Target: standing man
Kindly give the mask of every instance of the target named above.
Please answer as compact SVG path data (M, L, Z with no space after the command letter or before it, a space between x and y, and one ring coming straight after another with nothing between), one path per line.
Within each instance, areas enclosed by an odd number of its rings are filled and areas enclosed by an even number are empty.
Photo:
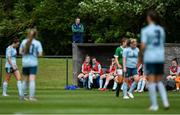
M156 86L160 94L163 104L163 105L166 110L170 106L168 101L167 94L166 90L162 81L162 77L164 73L164 69L165 53L164 43L165 41L165 32L163 28L159 25L157 23L158 16L157 16L156 12L152 11L149 11L146 18L147 18L147 20L148 26L147 26L141 30L141 49L143 53L144 51L144 56L145 72L146 76L147 74L148 82L148 87L151 104L150 108L148 109L151 111L157 111L159 107L158 108L157 97L157 93Z
M75 20L75 22L72 26L73 38L73 43L83 43L83 39L84 27L80 22L80 18L78 16Z

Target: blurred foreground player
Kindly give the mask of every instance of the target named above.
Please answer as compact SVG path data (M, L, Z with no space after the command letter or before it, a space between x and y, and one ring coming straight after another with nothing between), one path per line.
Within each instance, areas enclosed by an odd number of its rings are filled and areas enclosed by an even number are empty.
M144 51L144 59L143 59L145 66L145 74L147 75L148 79L148 88L150 97L151 105L149 109L151 111L157 111L159 107L157 101L157 95L156 86L158 90L162 99L164 107L166 110L170 106L168 101L167 94L166 90L162 81L162 77L164 73L164 69L165 53L164 43L165 41L165 34L164 30L161 26L157 24L158 18L156 12L152 11L148 11L146 19L147 17L148 26L147 26L141 30L141 49L143 53Z
M23 87L24 91L26 90L27 84L27 80L29 80L29 100L32 101L36 101L37 99L35 97L35 89L36 87L35 82L38 66L38 57L41 56L42 56L43 52L42 46L40 42L41 41L39 41L35 39L37 36L37 30L35 29L29 29L28 33L27 38L23 40L20 46L20 51L19 51L22 56L23 75L24 76Z

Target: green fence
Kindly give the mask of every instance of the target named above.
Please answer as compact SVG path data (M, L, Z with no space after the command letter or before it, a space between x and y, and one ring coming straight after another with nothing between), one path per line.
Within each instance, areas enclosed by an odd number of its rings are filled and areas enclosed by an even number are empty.
M70 56L44 56L43 58L39 58L39 64L37 78L36 82L38 90L39 89L56 89L54 88L59 89L57 88L61 89L65 87L66 85L71 84L72 84L72 57ZM4 67L5 63L5 58L4 56L0 56L0 65L1 63L0 72L0 80L1 85L5 76L5 71ZM16 88L16 82L14 77L13 74L9 83L9 88ZM22 67L21 57L18 57L17 60L17 64L20 71L21 73Z

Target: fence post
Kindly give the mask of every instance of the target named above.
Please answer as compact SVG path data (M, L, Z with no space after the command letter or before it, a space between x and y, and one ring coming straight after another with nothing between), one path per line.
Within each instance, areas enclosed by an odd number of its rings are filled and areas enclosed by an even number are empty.
M3 67L2 60L2 56L0 56L0 88L2 85L2 65Z
M69 72L68 68L69 70L68 65L68 57L66 57L66 86L68 86L68 70Z

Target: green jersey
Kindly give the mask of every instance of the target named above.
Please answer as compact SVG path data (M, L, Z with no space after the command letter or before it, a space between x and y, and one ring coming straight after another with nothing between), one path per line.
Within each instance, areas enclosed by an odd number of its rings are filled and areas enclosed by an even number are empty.
M119 64L122 65L123 65L123 47L121 46L117 48L116 49L114 56L114 57L118 57Z

